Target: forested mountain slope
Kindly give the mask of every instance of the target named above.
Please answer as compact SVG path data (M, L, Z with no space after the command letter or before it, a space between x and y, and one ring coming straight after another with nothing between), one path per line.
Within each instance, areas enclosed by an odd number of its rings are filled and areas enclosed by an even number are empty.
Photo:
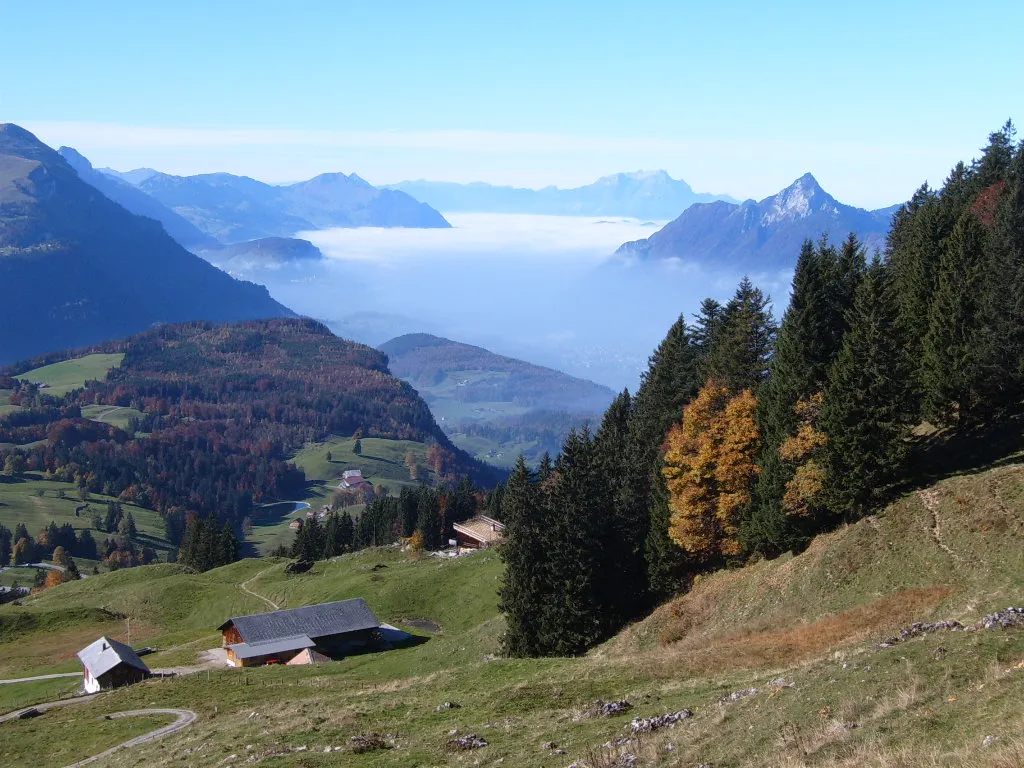
M305 497L306 477L289 458L309 442L358 432L365 436L436 443L435 472L440 479L470 474L481 482L495 481L491 472L454 447L434 421L426 404L411 387L389 373L383 353L336 337L323 326L311 320L281 319L226 325L204 323L164 326L89 351L124 354L123 362L103 378L57 398L30 381L5 377L0 385L13 391L8 400L21 409L0 418L0 443L10 444L2 452L20 454L25 472L49 471L52 478L78 482L87 490L158 510L165 518L172 543L179 544L187 510L239 525L258 503ZM82 418L82 408L96 405L131 408L136 415L125 428ZM60 358L53 355L5 370L12 376Z

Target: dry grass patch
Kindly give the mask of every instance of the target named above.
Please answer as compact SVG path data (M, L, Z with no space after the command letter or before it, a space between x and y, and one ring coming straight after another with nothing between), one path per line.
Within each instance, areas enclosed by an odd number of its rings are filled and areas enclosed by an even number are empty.
M734 670L790 665L807 661L843 645L860 642L891 632L916 619L952 594L953 590L950 586L902 590L869 604L794 626L778 626L794 619L783 616L773 616L729 634L709 637L700 632L700 623L689 616L679 615L678 631L668 624L663 631L663 647L659 655L664 661L674 660L673 671L678 672L684 668L694 673L713 668L717 673ZM700 605L707 602L705 596L700 596L697 610L711 610Z

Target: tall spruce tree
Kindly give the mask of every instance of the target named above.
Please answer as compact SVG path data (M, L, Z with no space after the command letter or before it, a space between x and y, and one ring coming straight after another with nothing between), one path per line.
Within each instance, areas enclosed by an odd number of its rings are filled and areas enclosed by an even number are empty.
M704 381L712 379L724 386L734 395L748 389L755 393L768 374L768 365L775 345L776 325L772 316L770 299L745 276L722 313L719 325L701 367Z
M804 243L795 270L790 303L779 330L776 349L771 361L769 378L761 388L758 404L758 424L763 442L758 461L761 470L756 483L754 503L743 526L742 537L748 549L770 556L801 546L817 529L815 521L806 517L794 518L782 506L787 485L793 478L795 468L779 457L779 450L797 427L797 404L823 390L828 371L836 356L846 330L856 288L863 276L865 265L864 249L852 234L838 252L823 238L816 248L809 240Z
M984 245L984 230L972 211L965 211L955 227L942 253L939 263L936 289L929 305L928 330L923 342L922 361L922 382L926 413L942 423L958 423L968 425L974 421L980 401L981 370L977 354L979 350L980 291L985 266Z
M690 331L683 316L679 318L650 358L633 404L633 411L629 420L629 449L623 465L624 486L619 503L632 506L627 515L647 517L644 552L650 597L656 600L667 598L679 590L683 579L683 552L669 539L669 515L664 481L661 475L661 449L669 428L681 419L684 409L700 387L699 363L703 352L702 343L708 344L722 307L712 300L706 300L702 306L703 321L699 320L697 331ZM705 334L703 342L699 340L701 333Z
M633 415L632 400L627 389L616 397L606 412L595 438L595 456L604 488L603 492L610 505L602 549L606 562L601 570L604 583L600 588L607 606L609 626L616 629L645 610L648 600L647 572L644 548L650 521L647 505L637 497L638 489L634 479L643 476L642 458L635 449L631 437L629 423Z
M545 606L552 588L547 571L545 551L546 529L540 490L535 477L528 467L524 458L520 456L510 477L502 497L501 513L505 526L504 539L499 551L505 566L504 580L499 592L499 607L505 616L506 630L501 643L506 654L517 657L543 656L545 649L541 642L541 624Z
M605 560L600 548L607 535L609 500L603 496L601 470L589 430L585 427L581 432L571 431L555 464L556 481L552 488L547 520L547 566L551 587L542 614L540 644L545 655L567 656L580 654L609 634L611 618L606 611L605 597L601 591L604 581L601 569Z
M909 361L903 334L898 326L899 312L893 297L891 280L885 266L876 258L869 267L856 293L849 332L845 335L839 354L829 373L821 415L822 428L827 437L822 458L825 474L825 502L833 513L849 521L862 516L882 502L900 474L907 450L906 438L910 417Z

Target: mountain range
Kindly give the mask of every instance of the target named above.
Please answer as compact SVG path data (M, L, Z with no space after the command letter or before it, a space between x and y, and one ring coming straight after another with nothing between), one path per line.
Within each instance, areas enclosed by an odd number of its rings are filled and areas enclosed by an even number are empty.
M791 267L795 262L803 242L808 239L817 241L824 233L833 241L841 241L852 231L869 250L884 248L892 216L899 206L871 211L842 204L822 189L814 177L809 172L775 195L759 201L748 200L738 204L722 201L693 205L648 238L624 243L616 252L616 256L625 259L653 260L678 259L709 265L736 267L744 269L771 269Z
M235 279L185 249L170 236L158 220L134 214L82 179L72 164L18 125L5 124L0 125L0 284L4 294L0 306L0 365L58 349L92 344L138 332L154 324L193 320L229 321L273 317L293 317L295 313L272 299L264 287ZM118 187L116 193L131 197Z
M480 182L466 184L426 181L404 181L385 188L403 191L441 211L591 216L625 216L646 219L664 220L674 218L691 205L719 200L734 201L730 196L696 193L686 181L674 179L664 170L614 174L603 177L589 185L566 189L550 186L538 190L492 185Z
M270 237L292 237L296 232L338 227L387 227L446 228L451 226L436 210L400 191L376 188L355 174L327 173L292 185L276 186L247 177L224 173L177 176L146 169L120 173L105 169L100 173L121 183L130 184L185 220L206 236L224 244Z

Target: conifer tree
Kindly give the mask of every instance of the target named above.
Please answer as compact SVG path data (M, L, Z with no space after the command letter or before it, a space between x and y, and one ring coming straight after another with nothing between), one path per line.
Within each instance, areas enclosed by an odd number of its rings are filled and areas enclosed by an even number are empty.
M646 500L638 497L638 484L632 481L648 469L641 463L642 457L632 444L629 422L633 415L632 399L626 389L611 404L605 414L600 428L595 437L595 453L603 488L602 492L609 505L608 523L601 547L607 562L600 571L605 583L600 588L607 606L609 625L615 629L636 616L646 607L648 597L647 570L644 551L650 519Z
M778 335L776 351L771 360L769 377L760 390L758 401L758 424L763 445L757 462L761 469L755 489L755 500L743 529L743 540L749 549L771 556L802 545L816 531L816 521L808 514L795 519L785 509L783 498L796 470L793 464L780 459L779 450L796 430L798 403L808 400L823 389L828 371L836 356L848 324L847 315L852 307L855 290L864 273L864 252L855 235L850 235L839 253L823 238L816 248L810 241L805 241L795 270L790 304L784 316Z
M939 264L936 289L929 306L928 329L923 342L922 363L922 381L926 412L941 422L968 424L973 420L979 399L981 369L978 363L979 340L978 335L980 308L979 296L985 263L983 229L973 213L966 211L960 218L942 253Z
M722 313L719 326L707 354L703 359L701 368L705 381L712 379L735 395L746 389L756 392L761 383L767 378L769 361L774 348L776 325L771 314L770 299L745 276Z
M7 567L11 564L12 548L12 542L13 536L11 530L0 524L0 567Z
M542 616L540 643L545 655L577 655L608 635L611 618L608 614L601 590L603 584L601 544L605 541L608 522L608 500L602 496L602 480L592 437L585 426L581 432L571 431L555 464L556 481L552 488L548 511L547 568L552 589L549 593Z
M649 587L653 598L665 598L676 592L683 577L681 549L669 539L667 502L661 470L662 446L669 428L681 419L687 403L694 397L700 386L698 367L702 351L701 343L710 343L710 334L722 307L712 300L706 300L702 306L704 320L698 320L698 328L691 333L683 316L679 318L650 358L634 402L629 424L629 442L623 469L624 488L621 503L632 505L632 515L646 515L647 521L644 548ZM705 334L704 342L699 341L701 332Z
M501 512L506 527L500 553L505 565L504 579L499 592L499 607L505 616L506 630L501 643L506 654L518 657L543 656L545 649L541 642L541 622L551 587L545 561L545 527L539 489L534 475L520 456L510 477L503 495Z
M686 409L681 423L671 430L668 437L663 472L668 490L671 515L669 535L687 554L688 559L701 568L716 564L743 552L738 535L743 514L748 510L757 469L754 460L758 447L758 435L755 418L756 400L748 389L732 397L728 388L710 380Z
M828 378L821 414L821 427L828 440L821 455L825 477L825 501L832 512L848 520L864 515L882 501L899 475L906 453L905 438L910 417L908 360L898 325L898 309L893 299L891 281L885 267L876 259L868 269L857 291L849 330Z

